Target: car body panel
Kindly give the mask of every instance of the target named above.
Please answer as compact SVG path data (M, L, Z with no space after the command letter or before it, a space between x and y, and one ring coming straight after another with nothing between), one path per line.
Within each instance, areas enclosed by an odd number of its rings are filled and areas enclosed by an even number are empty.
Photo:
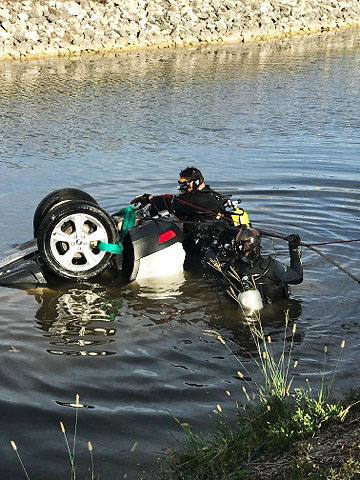
M169 218L159 218L146 220L142 225L136 226L129 230L123 241L124 249L122 255L114 255L114 260L111 264L111 268L125 273L130 281L140 278L152 278L171 275L182 271L185 254L182 244L183 238L182 228ZM41 260L41 256L37 248L36 239L17 246L17 252L0 261L0 285L7 286L33 286L51 283L52 274L46 270ZM164 233L168 240L161 243L161 237ZM167 232L172 232L167 236Z

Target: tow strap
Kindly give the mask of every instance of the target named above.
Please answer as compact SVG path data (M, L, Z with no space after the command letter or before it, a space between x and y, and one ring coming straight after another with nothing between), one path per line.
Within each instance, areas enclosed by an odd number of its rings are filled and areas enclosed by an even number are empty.
M120 216L124 215L123 221L120 234L120 240L118 244L114 244L101 242L97 245L99 250L113 254L121 254L123 251L123 247L122 243L129 229L134 228L136 215L133 207L125 207L115 214Z

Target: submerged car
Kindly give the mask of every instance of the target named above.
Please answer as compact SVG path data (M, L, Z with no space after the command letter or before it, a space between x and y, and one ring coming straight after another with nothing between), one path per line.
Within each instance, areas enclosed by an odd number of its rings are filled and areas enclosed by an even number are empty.
M70 188L65 188L51 192L42 199L35 211L33 221L34 239L18 246L16 253L0 261L0 286L31 286L47 284L57 279L77 281L84 281L109 271L121 274L129 281L171 275L182 272L185 254L182 244L184 238L181 225L167 212L162 212L155 217L143 215L135 215L134 209L127 207L116 214L111 215L101 208L93 197L81 190Z

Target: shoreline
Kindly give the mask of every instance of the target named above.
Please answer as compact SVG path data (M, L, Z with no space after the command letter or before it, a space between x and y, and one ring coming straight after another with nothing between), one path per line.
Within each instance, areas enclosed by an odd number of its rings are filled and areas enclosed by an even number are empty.
M360 390L358 386L336 401L332 391L337 368L346 342L341 342L338 357L330 379L325 382L325 372L329 371L326 346L324 364L319 373L323 380L318 390L313 389L308 379L300 376L293 382L298 360L292 357L296 328L295 322L291 327L285 322L282 353L274 355L271 338L263 329L260 313L253 314L248 324L260 361L254 359L263 377L262 381L252 385L241 370L236 373L243 383L243 394L235 398L236 414L229 417L224 414L220 404L216 405L209 434L195 433L190 424L177 421L186 435L185 440L167 448L167 452L158 465L157 480L276 480L280 478L288 480L304 480L308 478L319 480L356 480L360 473L360 406ZM217 331L207 330L203 333L214 337L229 349L227 342ZM290 346L285 344L291 334ZM236 353L232 352L234 359L238 358ZM240 368L246 371L240 361Z
M217 0L152 0L147 3L143 0L77 0L25 0L19 1L3 0L0 10L0 60L18 60L23 61L46 58L79 56L85 53L103 54L157 49L237 44L295 37L303 37L315 34L340 32L360 26L360 2L353 0L344 1L320 0L228 0L221 2Z

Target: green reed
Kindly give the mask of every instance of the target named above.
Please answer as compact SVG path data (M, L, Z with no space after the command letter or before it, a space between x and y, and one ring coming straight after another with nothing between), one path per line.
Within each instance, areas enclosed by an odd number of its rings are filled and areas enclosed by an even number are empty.
M229 419L223 414L221 405L217 404L214 410L213 429L208 436L196 435L189 424L185 422L178 422L186 433L186 439L179 449L172 449L159 473L160 479L184 480L247 479L246 469L252 460L262 451L281 453L288 449L296 442L314 436L326 423L343 421L348 411L343 405L336 405L329 402L329 398L344 347L345 341L341 342L339 354L328 387L326 387L325 376L326 365L328 360L326 346L324 361L320 372L321 384L318 392L314 392L307 379L304 388L293 388L294 375L290 372L298 367L298 360L292 361L292 356L297 325L289 325L289 315L286 311L284 329L280 342L273 343L272 338L265 333L261 320L260 311L244 312L245 320L257 350L257 355L252 357L260 372L261 381L249 383L242 372L249 372L238 356L234 354L227 340L216 330L205 330L203 334L214 336L232 355L241 368L236 375L245 382L242 388L246 402L236 400L237 412L235 419ZM229 294L236 300L238 299L235 281L229 290ZM275 343L277 350L280 343L280 352L275 352ZM236 281L236 271L232 276Z

